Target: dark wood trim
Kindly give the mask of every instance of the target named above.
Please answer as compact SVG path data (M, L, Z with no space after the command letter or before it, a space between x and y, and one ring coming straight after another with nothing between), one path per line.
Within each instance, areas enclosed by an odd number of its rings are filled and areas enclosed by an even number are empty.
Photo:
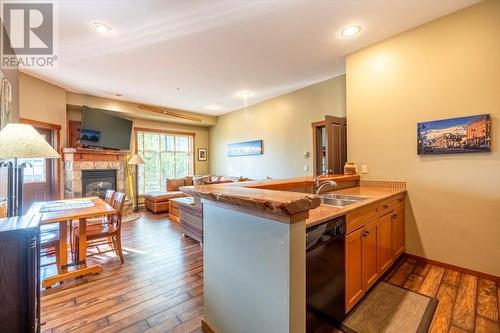
M167 134L178 135L182 135L191 136L195 137L195 133L191 132L176 131L159 129L150 128L134 127L134 131L137 132L141 131L142 132L149 132Z
M427 263L435 266L439 266L453 270L458 271L465 274L471 275L475 275L481 278L493 281L500 284L500 277L487 273L477 271L462 267L458 266L431 259L424 257L411 254L405 252L405 256L408 258Z
M215 333L215 331L203 320L205 319L201 319L201 323L202 331L206 333Z
M24 124L28 124L33 126L34 127L39 128L52 130L56 130L60 131L61 129L61 125L43 122L29 119L25 118L19 118L19 122Z
M57 152L61 155L61 159L52 159L52 166L51 171L52 175L51 190L51 196L53 200L61 199L62 197L61 185L62 171L61 162L63 153L62 155L61 137L60 133L61 129L61 125L38 121L25 118L19 118L19 123L27 124L39 129L50 130L51 134L51 144Z
M81 112L82 110L82 106L80 105L66 104L66 110L69 111L74 111Z

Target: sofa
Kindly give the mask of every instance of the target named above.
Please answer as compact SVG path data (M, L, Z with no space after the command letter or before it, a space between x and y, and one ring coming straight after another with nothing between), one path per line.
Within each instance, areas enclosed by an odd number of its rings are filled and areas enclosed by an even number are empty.
M183 177L185 178L171 179L167 179L166 184L166 191L157 191L147 192L144 196L145 205L148 210L154 213L164 213L169 212L170 200L176 198L183 197L187 196L182 192L178 189L183 186L189 186L193 185L193 177Z
M156 191L148 192L144 195L145 205L147 209L154 213L164 213L169 212L170 199L182 197L186 196L183 192L179 191L179 187L186 186L198 185L217 184L228 183L244 181L248 181L248 178L240 177L231 177L212 175L206 175L202 176L191 176L175 179L167 179L166 184L166 191Z

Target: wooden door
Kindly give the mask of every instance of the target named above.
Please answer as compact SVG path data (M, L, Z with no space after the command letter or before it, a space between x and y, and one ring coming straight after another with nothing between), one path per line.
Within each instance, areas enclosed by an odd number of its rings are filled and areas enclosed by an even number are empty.
M345 279L346 289L346 298L345 302L346 312L350 310L362 297L364 295L362 270L363 266L362 255L363 255L362 236L364 229L362 228L352 232L346 236L345 243L345 254L346 274Z
M369 289L375 282L379 275L378 262L377 260L378 256L379 224L379 220L375 220L365 226L364 231L362 234L362 253L363 290L365 291Z
M327 140L327 169L333 171L334 174L344 174L344 167L347 157L347 135L346 118L342 118L330 116L326 116L325 119L326 124Z
M33 203L39 201L48 201L52 199L53 195L53 181L52 164L53 164L52 159L34 158L32 159L20 159L18 163L28 162L32 166L27 166L24 170L23 202L23 213L26 213ZM47 141L47 142L53 146L52 139L52 131L47 129L36 129Z
M378 234L379 238L378 243L378 258L379 272L380 274L386 270L393 262L392 233L392 214L387 214L379 219L379 227Z
M76 121L69 121L68 124L68 147L73 148L77 148L80 137L81 123L82 122Z
M398 209L391 214L392 228L392 232L393 254L394 258L395 258L405 251L405 234L404 213L404 209Z

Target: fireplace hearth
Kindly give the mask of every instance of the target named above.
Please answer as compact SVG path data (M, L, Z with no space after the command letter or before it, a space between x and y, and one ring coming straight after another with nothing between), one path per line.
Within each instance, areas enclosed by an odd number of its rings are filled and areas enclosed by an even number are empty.
M97 196L103 199L105 196L107 190L116 190L116 170L82 170L82 196L85 197Z

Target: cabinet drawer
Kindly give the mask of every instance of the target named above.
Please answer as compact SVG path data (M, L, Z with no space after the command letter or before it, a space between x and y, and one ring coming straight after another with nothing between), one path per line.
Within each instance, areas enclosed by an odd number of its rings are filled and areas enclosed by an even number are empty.
M379 211L381 216L398 209L402 209L404 205L404 196L400 195L400 196L393 197L383 201L380 203L380 207Z
M351 232L378 218L379 216L379 204L373 204L368 206L358 209L350 213L348 213L346 217L347 221L347 233Z

